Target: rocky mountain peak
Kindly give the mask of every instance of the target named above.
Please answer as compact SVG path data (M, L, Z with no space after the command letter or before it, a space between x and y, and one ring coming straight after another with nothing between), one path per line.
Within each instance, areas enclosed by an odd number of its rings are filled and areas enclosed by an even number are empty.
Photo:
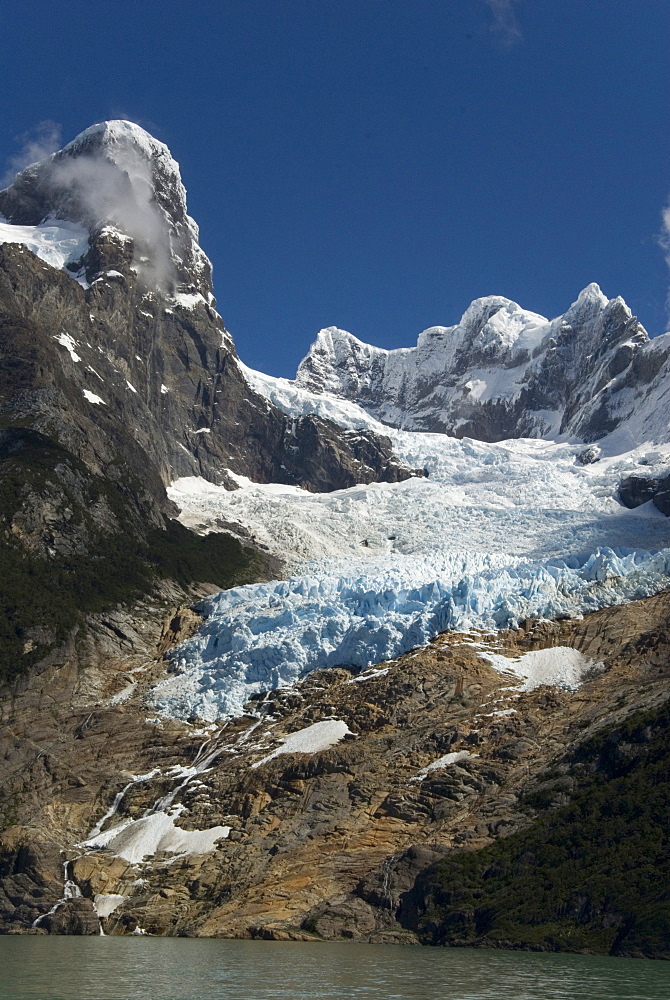
M597 283L592 282L582 290L566 312L563 317L566 322L581 321L592 318L605 309L610 301L603 293Z
M0 409L10 420L55 439L97 476L132 476L150 483L156 511L165 508L163 486L178 476L199 475L235 488L235 474L261 482L283 482L323 491L381 479L392 482L412 473L393 457L390 442L372 432L351 434L329 421L310 416L295 422L255 393L245 378L231 338L215 308L209 262L198 244L198 228L188 214L179 168L167 147L131 121L108 121L89 127L61 150L24 169L0 195L0 332L4 337L6 363L0 372Z
M636 407L637 393L644 395L663 363L664 352L655 349L647 334L621 298L608 299L595 282L586 287L563 315L551 321L504 297L492 295L474 300L455 326L433 326L420 334L415 347L387 351L363 343L349 333L332 328L322 331L297 371L296 386L317 393L326 392L363 406L373 417L389 425L409 430L434 431L492 441L513 437L575 435L591 442L614 430Z
M20 172L10 187L0 193L0 211L12 225L38 226L48 220L61 220L82 225L88 230L92 253L83 261L89 283L97 277L96 264L102 263L124 274L131 268L137 273L145 287L203 295L208 300L212 299L211 265L198 244L198 227L187 214L186 193L177 164L167 147L139 126L127 121L107 121L91 126L60 150Z

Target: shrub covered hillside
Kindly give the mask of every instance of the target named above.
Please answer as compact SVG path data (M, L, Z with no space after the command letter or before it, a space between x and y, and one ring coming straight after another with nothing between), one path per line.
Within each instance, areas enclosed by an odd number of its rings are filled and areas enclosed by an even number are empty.
M556 791L564 784L566 776L576 777L578 790L569 803L536 819L528 828L481 851L453 854L424 872L402 903L402 923L418 931L423 941L432 944L514 948L670 958L670 702L653 712L633 715L625 724L588 742L569 763L556 769ZM555 795L529 794L524 806L535 811L548 809Z
M158 518L142 500L143 484L95 476L80 460L45 435L26 427L10 427L0 432L0 684L19 676L65 638L90 613L133 600L151 591L160 579L170 579L182 587L198 582L224 587L258 578L270 571L268 558L229 535L217 534L200 537L168 517Z

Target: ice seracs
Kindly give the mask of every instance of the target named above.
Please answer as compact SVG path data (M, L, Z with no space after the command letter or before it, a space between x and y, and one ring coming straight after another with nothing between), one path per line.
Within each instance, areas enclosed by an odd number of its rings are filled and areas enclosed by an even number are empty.
M171 674L154 688L150 700L160 711L183 719L195 715L210 720L241 714L246 701L255 693L291 684L316 668L342 666L367 667L424 645L444 630L513 628L526 617L572 616L655 593L669 583L670 548L659 552L599 550L581 562L559 560L536 563L500 558L463 556L437 566L429 560L400 559L394 568L373 562L367 576L339 576L337 563L331 568L324 562L312 575L226 591L200 604L206 620L194 637L176 647L170 654Z
M649 475L668 468L670 444L640 446L622 454L616 440L603 439L592 463L583 463L584 442L523 439L491 443L384 427L397 454L414 467L424 467L430 475L394 484L374 484L318 495L289 486L256 484L238 476L238 490L229 491L193 477L177 481L169 493L181 508L184 524L210 531L219 520L242 526L273 552L290 562L291 579L228 591L201 605L207 622L191 640L172 651L172 675L152 692L154 703L163 713L210 718L239 713L250 694L292 683L316 667L343 665L368 667L426 643L443 629L513 627L526 616L574 615L656 592L668 584L670 527L656 509L625 510L616 497L616 483L641 464ZM325 411L348 427L382 428L378 421L356 403L247 371L250 381L290 415ZM505 669L534 670L544 683L568 684L568 675L557 668L571 667L575 684L583 664L552 652L539 664L507 662ZM598 309L601 303L597 293L591 289L578 308Z

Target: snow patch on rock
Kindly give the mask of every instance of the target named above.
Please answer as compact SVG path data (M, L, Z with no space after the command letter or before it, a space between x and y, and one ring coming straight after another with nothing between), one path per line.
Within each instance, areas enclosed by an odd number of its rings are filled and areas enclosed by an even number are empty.
M59 344L67 349L71 357L72 361L76 363L81 361L81 357L75 352L76 343L70 335L65 333L60 334L53 337Z
M84 396L90 403L95 404L101 404L106 405L104 400L100 397L94 393L89 390L84 389L82 392Z
M479 655L491 663L496 670L505 673L512 673L522 680L521 691L531 691L543 685L555 686L570 690L574 690L579 687L586 675L601 665L572 647L557 646L539 650L527 652L518 657L512 657L481 651Z
M350 731L346 723L341 720L325 720L313 724L303 729L290 734L280 739L281 745L261 760L251 765L252 768L257 768L280 755L296 753L305 754L313 754L330 748L342 740Z
M477 756L468 751L461 751L451 752L444 755L418 771L418 773L408 780L415 782L423 781L424 779L431 771L444 769L463 760Z
M215 849L217 840L227 838L230 832L230 826L217 826L204 830L186 830L176 826L173 819L180 814L181 807L177 806L168 811L160 810L136 820L129 819L109 830L100 833L85 843L87 848L106 848L116 855L133 864L139 863L146 857L162 852L183 855L207 853Z

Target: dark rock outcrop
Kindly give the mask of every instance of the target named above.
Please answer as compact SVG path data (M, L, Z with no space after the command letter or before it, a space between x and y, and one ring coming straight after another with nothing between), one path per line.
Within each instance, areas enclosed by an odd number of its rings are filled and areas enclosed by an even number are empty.
M659 480L654 478L637 476L629 476L619 484L618 491L619 498L622 504L629 509L633 509L655 498L659 488Z
M47 915L41 920L39 925L50 934L83 936L88 935L98 935L100 931L100 922L91 900L83 897L66 900L52 913Z
M670 475L660 479L651 477L632 476L628 477L620 483L618 490L619 499L628 509L633 509L651 500L656 508L666 516L670 516Z

